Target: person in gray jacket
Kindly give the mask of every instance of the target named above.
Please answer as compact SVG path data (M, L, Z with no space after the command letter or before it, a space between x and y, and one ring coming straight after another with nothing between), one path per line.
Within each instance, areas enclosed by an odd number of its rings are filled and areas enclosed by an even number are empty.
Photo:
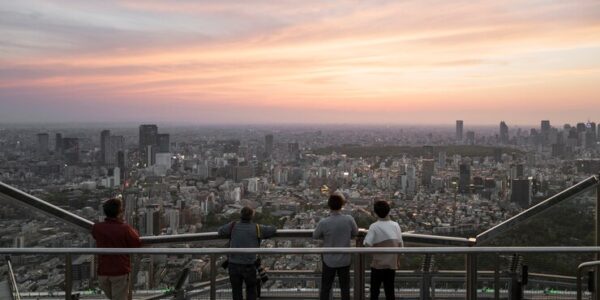
M260 239L269 238L275 235L277 229L273 226L263 225L253 223L254 210L248 206L241 209L240 222L231 222L219 228L218 233L220 237L226 237L230 239L230 248L256 248L260 247ZM255 300L257 296L257 254L232 254L228 256L228 269L232 290L233 300L243 300L242 289L244 282L246 287L246 300Z
M341 194L331 194L328 200L328 205L331 211L329 216L319 222L313 234L313 239L323 239L323 247L350 247L352 238L358 234L358 228L356 223L351 216L341 214L341 210L346 201ZM320 294L320 300L328 300L336 273L337 273L341 292L341 300L350 300L350 274L351 254L323 254L322 259L322 274Z

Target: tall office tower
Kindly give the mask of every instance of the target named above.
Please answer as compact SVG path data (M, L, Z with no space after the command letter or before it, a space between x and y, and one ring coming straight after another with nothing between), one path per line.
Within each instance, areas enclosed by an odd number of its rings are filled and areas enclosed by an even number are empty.
M542 120L541 123L541 141L542 145L546 145L549 144L549 139L551 128L550 121L548 120Z
M62 134L60 133L56 133L55 138L55 154L59 155L62 154L63 144L62 138Z
M551 127L550 122L549 120L542 120L541 123L541 129L542 135L545 131L546 132L550 131Z
M158 151L156 152L161 153L170 153L170 135L168 134L158 134L157 139Z
M49 147L49 134L47 133L39 133L41 134L37 134L37 147L36 151L39 158L44 158L48 155Z
M596 127L596 123L592 122L588 122L587 124L586 122L585 147L588 148L595 148L597 140Z
M273 143L274 139L272 134L269 134L265 136L265 153L267 158L269 158L272 156L273 152Z
M440 151L438 154L438 167L442 169L446 167L446 161L447 157L446 156L446 152Z
M108 163L106 159L108 155L107 148L109 147L110 139L110 131L108 130L103 130L101 131L100 142L100 162L104 164Z
M504 121L503 120L500 124L499 137L499 142L502 144L508 144L509 140L509 138L508 127Z
M63 155L65 159L65 161L69 164L75 164L79 163L79 139L77 138L64 138L62 139L63 143Z
M459 143L460 142L463 140L463 120L457 120L456 123L456 139Z
M468 145L474 145L475 143L475 132L473 131L467 131L466 136L466 141Z
M581 146L581 147L585 146L585 140L587 128L585 123L577 123L576 128L577 142L577 146Z
M524 177L525 175L525 169L523 164L519 163L520 164L511 164L510 169L510 178L513 179L520 179Z
M469 193L470 189L471 179L471 173L470 166L467 164L462 163L464 164L460 164L459 169L459 192L462 193Z
M126 154L124 150L122 151L118 151L116 155L117 167L119 168L121 175L120 173L120 177L122 180L126 180L127 179L126 174L127 174L126 169L127 165L126 158Z
M295 160L299 159L300 153L299 149L299 145L296 141L295 143L288 143L288 155L290 159L291 160Z
M433 177L434 173L434 160L432 159L423 159L422 164L421 180L421 184L425 186L430 186L431 182L431 178Z
M125 150L125 144L123 136L110 136L107 140L104 161L104 163L113 166L117 165L117 158L118 153Z
M512 179L511 182L511 202L516 203L523 208L528 208L530 204L532 195L532 187L531 183L529 179Z
M147 166L154 164L155 159L153 153L157 152L156 151L158 134L158 129L157 125L151 124L145 124L139 126L139 146L140 158L141 162Z

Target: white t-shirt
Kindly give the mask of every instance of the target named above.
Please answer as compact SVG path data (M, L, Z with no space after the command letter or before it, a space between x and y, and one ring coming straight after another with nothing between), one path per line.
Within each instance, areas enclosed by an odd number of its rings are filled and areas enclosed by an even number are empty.
M398 223L390 220L381 219L370 225L368 232L364 240L364 246L385 247L403 247L402 233ZM373 256L371 267L378 269L398 269L400 261L397 254L377 254Z

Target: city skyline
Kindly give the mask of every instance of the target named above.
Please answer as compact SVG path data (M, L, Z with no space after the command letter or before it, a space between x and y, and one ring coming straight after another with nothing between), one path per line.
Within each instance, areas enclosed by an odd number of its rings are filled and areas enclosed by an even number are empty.
M325 3L310 1L290 5L286 2L256 2L251 9L234 1L208 2L180 2L173 6L153 1L80 3L57 0L31 3L27 1L4 3L0 21L0 118L5 123L54 122L147 122L203 124L452 124L459 118L467 125L497 125L502 119L509 124L537 124L537 120L548 119L556 126L580 120L600 121L591 113L600 93L600 59L600 3L592 1L575 1L560 3L550 1L466 2L362 2L344 1Z

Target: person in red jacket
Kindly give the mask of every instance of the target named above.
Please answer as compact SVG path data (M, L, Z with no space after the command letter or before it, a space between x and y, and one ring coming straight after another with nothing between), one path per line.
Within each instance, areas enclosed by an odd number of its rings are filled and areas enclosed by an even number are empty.
M124 209L122 200L118 198L113 198L106 201L103 205L104 213L106 217L104 222L95 223L92 229L92 234L96 242L97 248L136 248L141 246L139 235L134 229L123 221L123 215ZM130 292L130 280L129 275L131 271L130 255L99 255L98 274L100 287L108 298L114 300L124 300L131 299Z

